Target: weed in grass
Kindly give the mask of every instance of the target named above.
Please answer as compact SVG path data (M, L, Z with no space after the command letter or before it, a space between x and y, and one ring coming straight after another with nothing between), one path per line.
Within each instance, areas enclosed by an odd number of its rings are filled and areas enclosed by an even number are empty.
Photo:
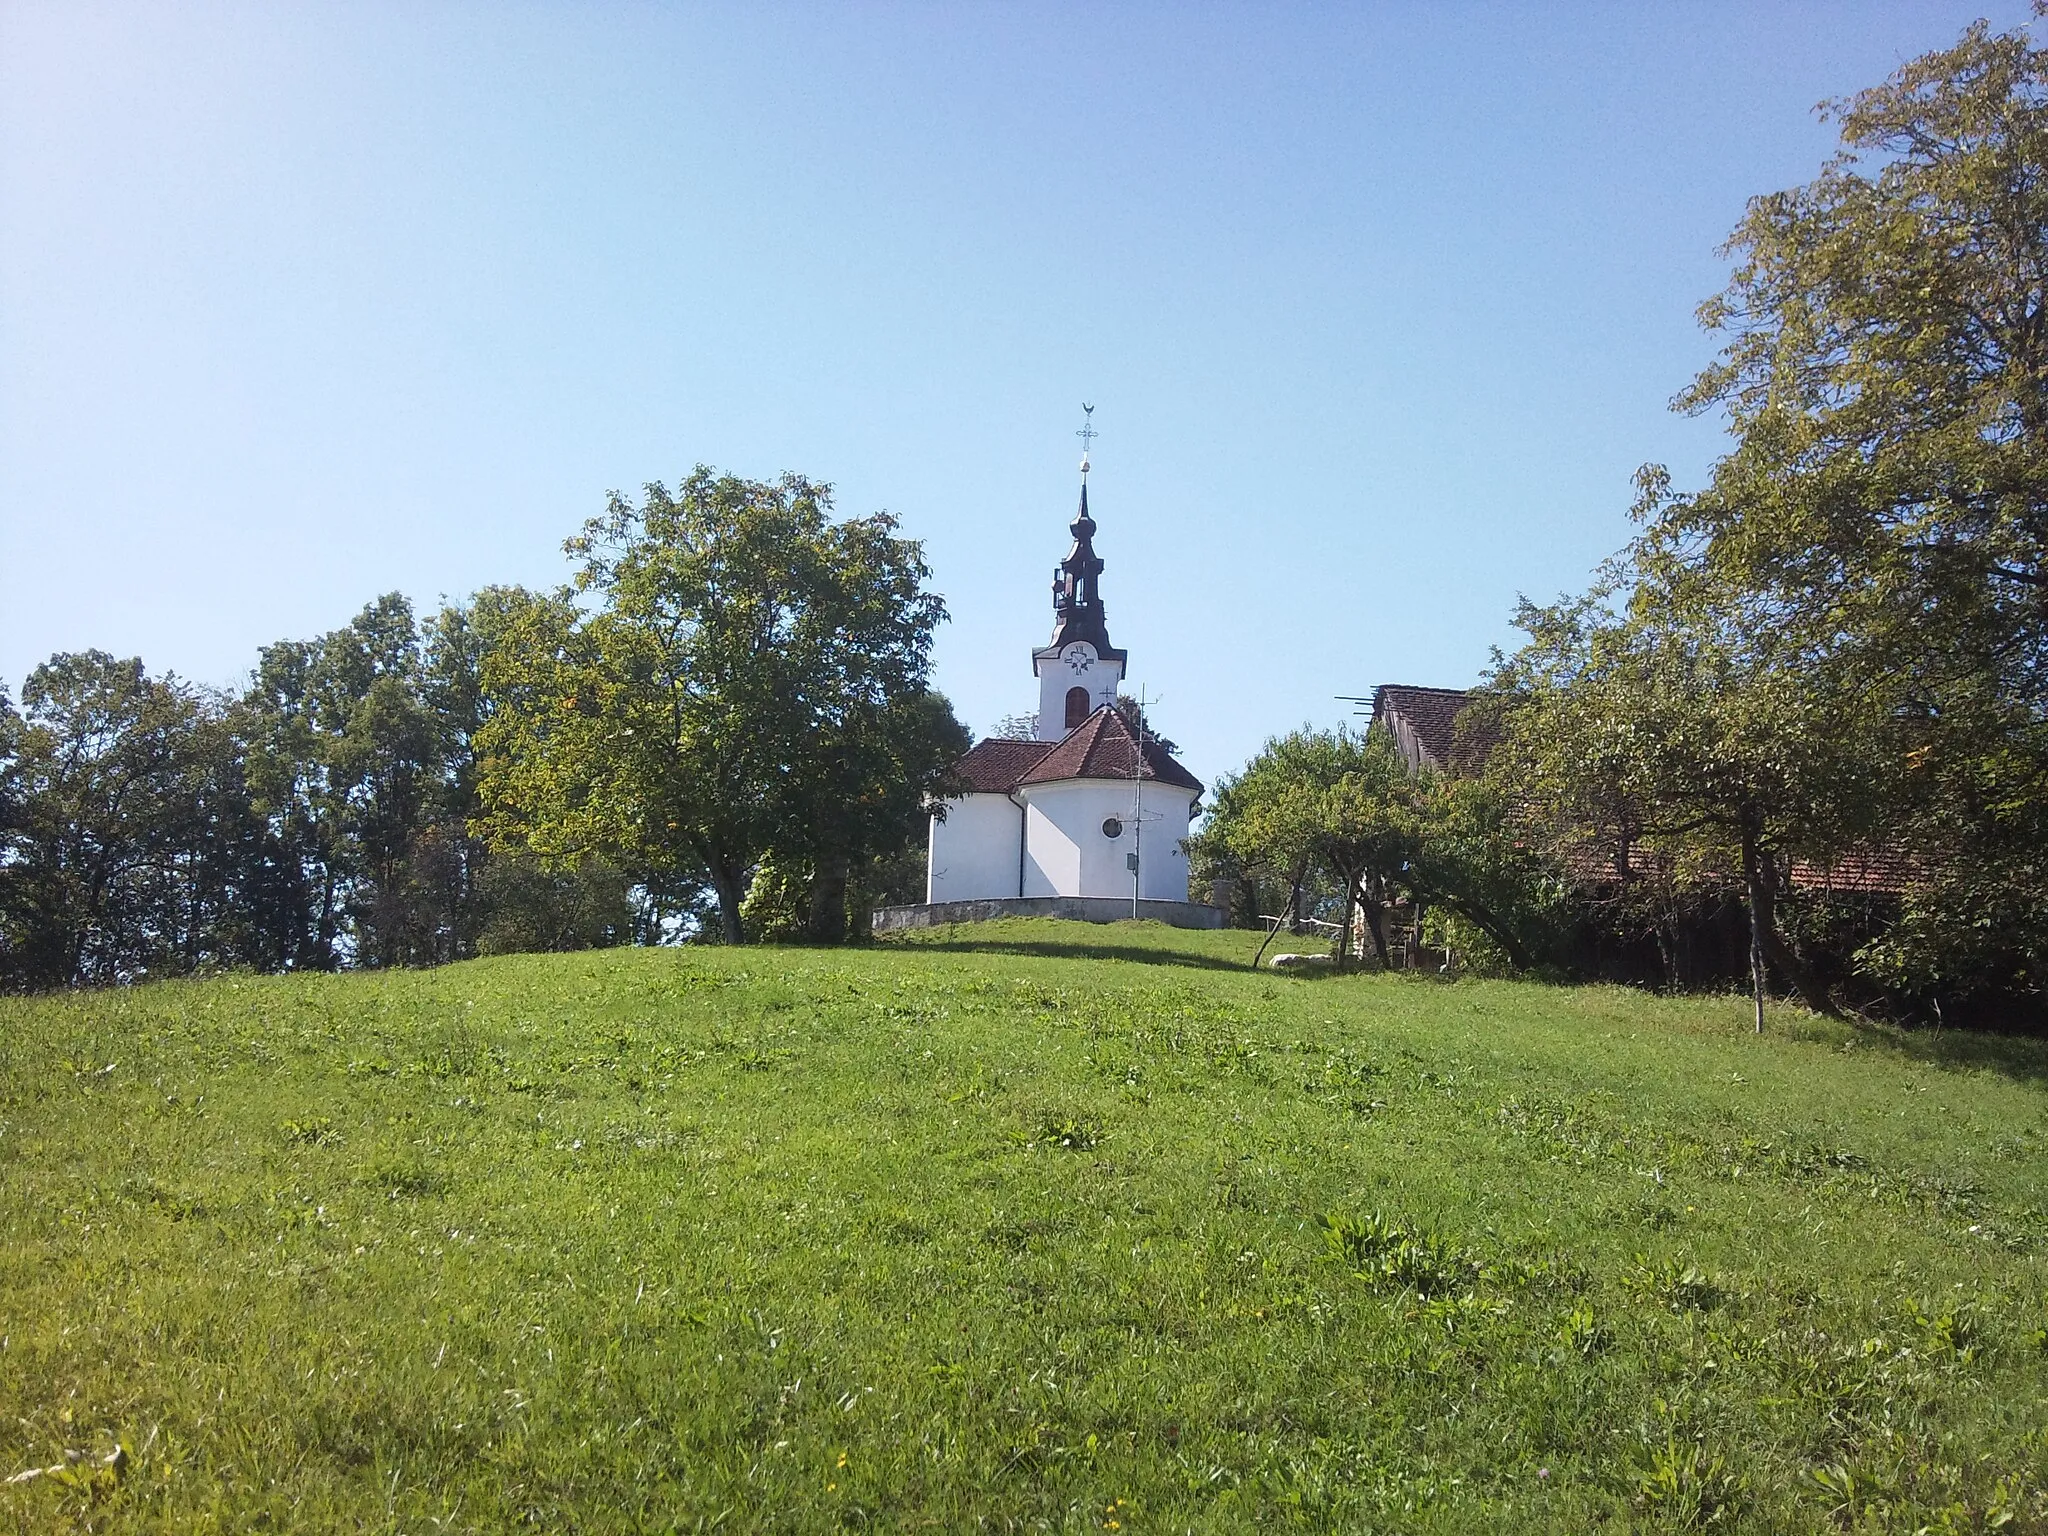
M1662 1444L1651 1448L1647 1468L1638 1479L1638 1499L1645 1512L1661 1524L1684 1532L1724 1528L1733 1525L1747 1481L1721 1454L1694 1440L1682 1440L1668 1432Z
M1567 1315L1561 1334L1566 1348L1581 1356L1589 1357L1602 1353L1612 1346L1614 1338L1612 1329L1600 1320L1590 1304L1582 1303L1573 1307Z
M1639 1255L1620 1274L1620 1284L1624 1293L1677 1313L1714 1311L1728 1298L1724 1288L1697 1267L1674 1260L1655 1262Z
M280 1123L280 1133L287 1144L297 1146L339 1146L343 1139L328 1117L310 1117L304 1120L288 1119Z
M1403 1227L1378 1214L1358 1218L1326 1213L1319 1220L1329 1252L1356 1276L1377 1288L1409 1289L1426 1298L1471 1289L1481 1279L1482 1265L1464 1249L1433 1233Z
M1100 1126L1090 1118L1063 1111L1047 1109L1038 1112L1013 1138L1029 1150L1043 1148L1067 1151L1086 1151L1095 1149L1104 1136Z

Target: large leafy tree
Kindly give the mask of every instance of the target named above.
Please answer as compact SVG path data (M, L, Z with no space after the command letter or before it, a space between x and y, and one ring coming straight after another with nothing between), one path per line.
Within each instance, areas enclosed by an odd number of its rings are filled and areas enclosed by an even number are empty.
M1382 964L1387 959L1382 912L1412 842L1405 798L1408 787L1402 765L1384 743L1341 729L1333 731L1300 730L1270 741L1244 770L1218 784L1216 803L1196 849L1205 861L1245 873L1266 873L1289 885L1295 903L1312 870L1329 874L1341 895L1342 912L1333 954L1340 966L1348 963L1353 917L1363 902L1367 926Z
M1343 898L1335 958L1346 964L1354 915L1360 915L1382 966L1389 960L1384 915L1397 901L1440 906L1459 913L1483 931L1519 968L1535 965L1547 891L1540 862L1501 813L1500 802L1485 783L1411 771L1385 733L1300 730L1269 742L1242 772L1223 781L1195 852L1206 868L1283 881L1298 895L1312 871L1331 878Z
M1561 857L1612 875L1624 889L1661 865L1693 885L1728 885L1743 893L1751 920L1750 970L1760 1030L1769 968L1776 967L1816 1011L1836 1011L1813 968L1786 938L1777 913L1796 861L1827 866L1877 833L1880 770L1864 700L1835 686L1784 631L1755 625L1742 609L1719 603L1721 588L1638 558L1614 563L1603 586L1581 600L1520 613L1529 642L1494 674L1507 736L1489 764L1489 778L1521 803L1526 833Z
M260 927L266 888L262 838L244 814L237 762L216 702L173 677L150 677L139 661L91 651L56 656L32 671L23 689L22 712L0 722L0 957L9 984L30 987L109 982L216 961L260 963L265 956Z
M486 658L483 677L494 711L479 735L488 830L555 860L598 853L649 879L701 874L715 895L723 937L743 943L747 883L765 855L809 871L822 936L832 937L849 872L862 860L899 844L965 739L928 686L932 631L945 615L916 544L898 537L889 516L834 521L828 488L794 475L760 483L699 468L674 491L653 483L638 504L620 495L566 547L580 563L571 591L528 601L507 618L509 641Z
M1700 495L1654 497L1642 546L1645 559L1719 588L1753 632L1781 635L1819 691L1857 702L1858 724L1885 753L1889 837L1913 848L1925 876L1904 922L1878 951L1904 980L1975 974L2035 975L2048 956L2048 316L2048 54L2021 30L1997 35L1979 22L1954 47L1910 61L1883 84L1828 109L1841 125L1843 150L1811 184L1754 200L1729 245L1737 263L1728 289L1701 311L1727 344L1680 404L1726 413L1737 442Z
M290 899L298 933L291 964L312 968L440 962L472 954L481 919L477 874L482 852L466 826L475 808L474 737L482 719L481 656L490 634L477 609L446 607L421 626L406 598L390 593L365 607L350 623L313 641L284 641L266 648L234 719L245 746L254 803L294 865L297 886Z

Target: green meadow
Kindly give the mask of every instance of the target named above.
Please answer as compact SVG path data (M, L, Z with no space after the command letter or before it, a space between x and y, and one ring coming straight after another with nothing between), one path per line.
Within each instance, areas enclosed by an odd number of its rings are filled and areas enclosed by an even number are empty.
M1436 978L1288 976L1246 970L1257 935L1013 921L847 950L684 948L490 959L434 971L196 981L0 1003L0 1479L0 1530L942 1531L2048 1530L2048 1052L2040 1044L1833 1026L1786 1008L1753 1036L1746 1001Z

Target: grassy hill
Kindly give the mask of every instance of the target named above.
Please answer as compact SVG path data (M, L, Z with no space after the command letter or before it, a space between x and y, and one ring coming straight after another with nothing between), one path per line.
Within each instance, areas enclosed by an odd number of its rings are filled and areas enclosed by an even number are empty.
M208 981L0 1004L0 1473L63 1468L0 1486L0 1529L742 1530L840 1527L1151 1532L1193 1530L2048 1529L2048 1053L2033 1045L1861 1032L1785 1011L1756 1039L1743 1002L1468 981L1271 976L1243 969L1256 936L1016 922L846 951L688 949L500 959L424 973Z

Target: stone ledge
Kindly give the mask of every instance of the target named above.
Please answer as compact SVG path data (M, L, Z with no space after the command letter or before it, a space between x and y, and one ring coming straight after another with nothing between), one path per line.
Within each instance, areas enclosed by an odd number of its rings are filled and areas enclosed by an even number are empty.
M1101 923L1137 918L1189 929L1219 929L1224 926L1224 909L1195 903L1148 900L1137 902L1135 914L1131 900L1107 897L1042 897L1034 898L993 898L883 907L873 910L870 929L877 934L956 923L984 921L1008 917L1047 917Z

